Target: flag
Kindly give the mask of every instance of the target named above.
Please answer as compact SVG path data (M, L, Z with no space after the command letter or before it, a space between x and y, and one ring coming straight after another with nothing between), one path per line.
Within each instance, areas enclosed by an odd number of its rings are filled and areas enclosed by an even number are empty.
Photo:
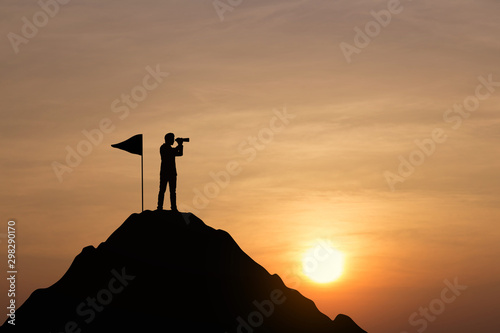
M141 155L142 157L143 151L143 136L142 134L138 134L122 142L115 144L111 145L112 147L127 151L128 152L134 154Z
M112 147L124 150L130 153L140 155L141 157L141 183L142 205L142 211L144 211L144 202L143 169L143 134L138 134L122 142L115 144L111 145Z

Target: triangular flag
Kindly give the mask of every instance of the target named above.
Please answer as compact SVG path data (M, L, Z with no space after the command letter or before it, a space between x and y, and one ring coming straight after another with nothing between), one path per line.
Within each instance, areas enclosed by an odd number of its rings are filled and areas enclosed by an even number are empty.
M130 153L140 155L142 156L143 152L143 136L142 134L138 134L120 143L115 144L111 145L112 147L124 150Z

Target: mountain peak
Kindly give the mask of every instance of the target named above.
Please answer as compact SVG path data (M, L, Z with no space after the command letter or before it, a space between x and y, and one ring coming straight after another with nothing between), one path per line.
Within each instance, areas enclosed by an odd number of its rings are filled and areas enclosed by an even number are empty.
M88 246L84 248L61 279L49 288L36 290L16 313L16 326L4 324L2 328L6 332L130 332L157 331L159 327L169 332L257 333L261 332L354 333L365 333L346 315L339 315L333 321L318 310L312 301L304 297L297 291L286 287L279 276L270 274L243 251L227 232L209 227L193 214L168 211L145 211L139 214L133 214L98 247Z

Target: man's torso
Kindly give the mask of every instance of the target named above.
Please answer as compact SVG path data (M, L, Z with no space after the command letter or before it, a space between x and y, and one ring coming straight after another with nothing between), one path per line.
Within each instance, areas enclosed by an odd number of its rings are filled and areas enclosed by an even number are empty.
M166 144L164 144L160 147L161 163L161 168L160 172L163 174L170 175L175 175L177 174L176 170L175 159L177 149L170 146Z

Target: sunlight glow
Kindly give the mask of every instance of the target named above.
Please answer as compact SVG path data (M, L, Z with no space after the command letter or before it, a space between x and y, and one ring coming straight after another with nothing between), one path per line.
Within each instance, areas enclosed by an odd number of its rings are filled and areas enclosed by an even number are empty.
M306 252L302 260L303 270L304 274L313 281L319 283L327 283L335 281L342 275L344 264L344 257L343 253L333 247L332 243L322 240L318 240L315 245Z

